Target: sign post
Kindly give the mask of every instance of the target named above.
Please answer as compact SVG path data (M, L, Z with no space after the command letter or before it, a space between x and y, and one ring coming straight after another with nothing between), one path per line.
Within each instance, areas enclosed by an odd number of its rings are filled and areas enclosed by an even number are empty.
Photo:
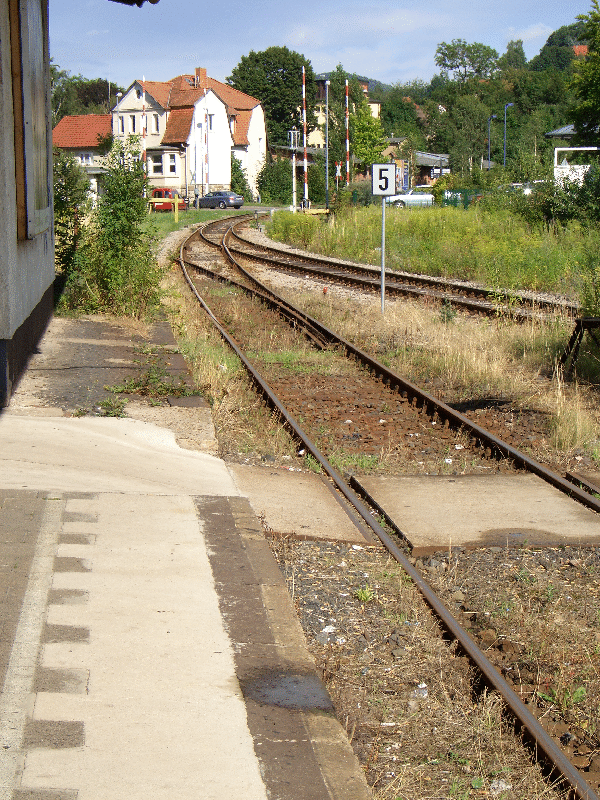
M375 196L382 196L381 261L381 310L383 315L385 308L385 203L386 197L396 194L396 163L372 164L372 194Z

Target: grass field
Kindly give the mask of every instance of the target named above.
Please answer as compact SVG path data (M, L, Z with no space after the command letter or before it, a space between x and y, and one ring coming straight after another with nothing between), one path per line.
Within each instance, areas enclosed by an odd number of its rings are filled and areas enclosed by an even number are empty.
M520 217L505 209L491 211L472 206L469 210L450 208L386 209L386 266L391 269L478 281L493 288L518 288L556 292L574 298L581 296L589 253L600 251L600 233L573 223L563 228L546 226L533 229ZM371 206L351 209L344 214L325 220L284 211L276 213L267 230L272 238L322 253L376 265L381 262L381 207Z

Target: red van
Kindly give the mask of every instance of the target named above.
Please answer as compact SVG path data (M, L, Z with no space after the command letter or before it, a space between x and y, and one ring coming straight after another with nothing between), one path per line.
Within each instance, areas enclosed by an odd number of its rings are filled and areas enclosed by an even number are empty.
M165 202L153 202L152 205L155 211L173 211L173 199L177 194L176 190L168 188L156 188L152 190L151 199L153 200L157 200L161 198L165 198ZM178 206L178 210L187 210L187 203L183 198L179 197Z

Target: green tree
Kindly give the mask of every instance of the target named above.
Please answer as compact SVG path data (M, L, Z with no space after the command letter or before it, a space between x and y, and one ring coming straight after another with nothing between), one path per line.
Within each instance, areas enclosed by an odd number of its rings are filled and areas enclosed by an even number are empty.
M232 153L231 158L231 190L243 196L246 201L252 199L252 193L248 183L247 175L245 169L242 167L240 162Z
M600 124L600 7L599 0L592 0L592 9L587 15L581 15L577 18L583 23L583 33L588 44L588 53L585 59L574 63L574 72L572 84L575 100L570 110L570 117L574 124L580 141L596 144L598 139L598 131Z
M309 198L311 203L324 204L326 199L325 194L326 181L324 157L321 153L316 155L314 162L308 168L308 173L307 177Z
M349 121L351 115L358 106L365 103L364 93L356 77L347 74L342 65L338 64L335 71L329 73L327 77L330 81L329 94L329 153L331 162L345 163L346 157L346 80L348 80L348 99ZM349 123L349 135L351 152L354 153L352 137L353 133Z
M153 241L145 226L147 211L145 193L147 181L144 167L139 157L139 137L130 137L124 142L116 141L107 159L103 193L95 210L81 246L77 251L62 301L66 308L114 313L137 317L151 313L158 306L160 272L153 251Z
M83 231L83 218L88 201L89 179L83 167L70 155L61 150L54 148L53 155L54 206L55 254L56 262L63 278L67 278L72 269L73 262Z
M570 72L575 55L573 49L574 45L585 43L584 25L579 21L570 25L564 26L552 33L538 55L533 58L529 64L529 68L535 71L541 71L551 69L555 69L562 72L566 71Z
M397 85L381 96L381 120L385 133L389 136L400 137L409 135L421 138L421 147L425 148L425 139L422 132L418 106L411 96L407 92L408 86Z
M285 159L275 159L267 158L266 162L258 176L257 183L262 202L273 203L278 203L284 205L290 205L292 201L293 188L292 171L291 163Z
M506 53L500 57L497 63L498 68L504 73L510 70L517 70L524 69L527 65L527 59L524 52L522 39L508 42Z
M379 119L374 118L367 103L363 100L358 106L352 116L353 149L352 151L356 162L363 172L367 171L373 163L381 161L382 154L386 146L383 127Z
M442 69L442 73L447 75L452 74L454 78L459 84L463 84L472 79L489 79L497 68L498 55L497 51L486 45L479 43L468 44L464 39L456 39L449 43L442 43L436 48L435 63Z
M436 116L436 125L435 142L438 146L437 150L448 153L450 157L450 164L452 171L464 175L471 172L474 166L478 166L482 157L487 157L486 147L487 137L487 120L490 116L488 107L474 94L460 95L450 109Z
M91 113L102 114L109 113L110 109L116 104L116 93L125 91L120 87L114 84L109 84L106 79L86 79L80 75L74 76L51 61L50 67L51 84L52 123L54 127L64 116Z
M287 145L288 131L301 125L302 103L302 67L305 67L306 83L307 123L309 129L314 129L316 122L313 111L316 92L315 76L310 62L302 55L285 47L273 47L261 52L250 51L247 56L243 56L226 81L235 88L260 100L265 110L268 137L271 144Z

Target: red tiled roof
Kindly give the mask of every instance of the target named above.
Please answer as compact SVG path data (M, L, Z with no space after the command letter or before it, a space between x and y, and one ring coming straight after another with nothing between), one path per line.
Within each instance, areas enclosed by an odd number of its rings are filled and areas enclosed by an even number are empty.
M98 147L98 138L109 136L112 132L112 115L103 115L90 114L86 115L76 115L63 117L53 130L53 145L62 148L86 148L93 149Z
M169 103L172 86L172 82L155 82L149 81L141 82L137 82L144 87L146 93L150 95L155 100L165 109L169 107Z
M233 137L234 145L241 146L245 146L249 144L248 133L252 112L250 111L242 110L237 113L236 118L236 122Z
M259 100L240 91L228 85L211 78L207 78L208 85L226 105L236 109L240 109L251 110L260 104Z
M206 89L210 89L226 105L229 116L236 116L235 132L233 136L234 144L240 146L248 145L248 132L252 110L260 105L260 101L228 85L206 76L206 70L199 70L196 75L180 75L167 82L145 82L145 91L169 111L165 135L162 140L162 144L177 144L186 142L189 136L192 119L192 108L205 93Z
M193 116L193 107L173 109L170 113L167 122L165 132L162 139L162 144L168 144L173 145L187 142L190 132Z
M585 56L588 54L588 46L586 45L574 45L573 48L574 53L576 57Z

